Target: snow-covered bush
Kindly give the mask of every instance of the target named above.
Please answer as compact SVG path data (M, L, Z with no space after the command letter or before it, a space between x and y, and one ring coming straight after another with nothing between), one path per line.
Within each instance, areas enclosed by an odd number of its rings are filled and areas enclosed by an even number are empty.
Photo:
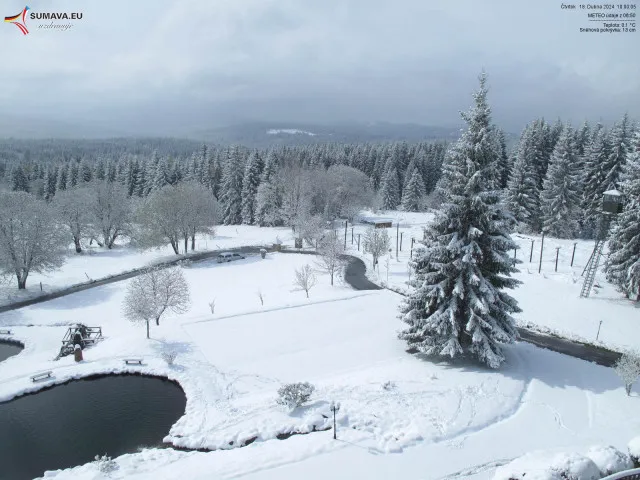
M95 462L100 472L105 474L108 476L112 472L116 471L119 467L116 461L112 460L110 456L109 458L106 454L102 456L98 455L95 456Z
M628 445L629 453L632 461L635 467L640 468L640 436L637 436L630 441Z
M633 464L629 456L622 452L611 446L598 446L590 448L585 455L594 462L599 469L602 477L608 476L619 472L633 468Z
M599 480L601 476L598 466L590 459L584 456L573 453L541 452L534 452L518 458L508 464L497 468L492 480Z
M174 362L177 356L177 352L174 350L164 350L161 354L161 356L166 363L170 366L173 365Z
M395 382L391 381L386 381L382 386L383 389L387 391L395 390L396 386Z
M615 365L614 368L616 372L623 382L625 386L626 393L630 396L632 385L640 376L640 356L632 352L625 352Z
M284 384L278 391L278 396L277 403L292 409L301 406L308 401L315 390L315 387L311 384L307 382L301 383Z

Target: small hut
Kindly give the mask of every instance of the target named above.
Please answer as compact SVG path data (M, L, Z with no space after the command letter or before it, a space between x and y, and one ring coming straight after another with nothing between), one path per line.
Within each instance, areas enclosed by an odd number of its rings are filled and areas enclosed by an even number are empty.
M623 193L615 189L604 191L603 198L602 208L604 213L609 214L618 214L622 212L623 208L623 202L624 198Z

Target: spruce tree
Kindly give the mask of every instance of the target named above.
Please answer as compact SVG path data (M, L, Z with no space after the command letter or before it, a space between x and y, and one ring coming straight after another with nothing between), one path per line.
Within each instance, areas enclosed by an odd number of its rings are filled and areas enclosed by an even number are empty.
M633 142L635 149L631 148L624 171L621 187L626 199L623 211L616 220L616 224L611 233L609 244L610 252L606 266L608 279L618 286L627 297L640 302L640 129L635 134Z
M507 148L505 132L498 128L497 133L498 163L497 161L498 169L498 182L499 180L498 188L505 189L507 186L512 166L510 160Z
M62 163L58 168L57 180L56 191L67 190L68 174L68 163Z
M13 167L11 174L11 185L12 191L18 191L29 192L29 183L27 175L24 169L22 164L18 164Z
M584 171L582 201L582 211L581 234L582 238L594 238L599 224L602 219L602 198L603 192L607 190L607 186L605 182L606 173L605 168L606 161L609 156L608 133L600 123L595 128L594 134L589 144L586 146L584 156Z
M382 208L386 210L393 210L400 204L400 186L396 167L391 165L385 173L383 178L380 192L382 200ZM393 161L390 156L390 161Z
M518 335L511 314L520 311L516 301L502 289L516 287L520 282L509 276L516 271L509 253L517 246L508 233L507 224L509 218L500 202L498 191L487 189L492 166L497 160L491 129L491 112L487 100L486 76L480 76L480 89L475 94L475 107L463 116L468 128L447 155L448 189L442 209L427 231L427 237L412 263L415 275L411 283L415 288L402 307L401 318L409 327L399 334L412 347L425 354L442 357L456 357L469 354L492 368L498 368L505 360L500 344L513 342Z
M575 238L578 228L578 221L580 201L580 173L576 162L577 156L575 151L573 131L568 125L561 135L553 152L544 182L544 186L541 195L541 204L543 224L543 230L549 235L560 238Z
M256 197L258 187L260 183L261 165L262 161L257 151L254 151L250 156L246 165L242 185L242 210L241 212L243 224L251 225L255 223Z
M404 190L401 205L401 209L405 211L416 212L420 210L421 202L425 194L425 189L420 172L414 168L413 173Z
M238 147L234 146L229 149L227 159L223 167L222 179L220 189L221 201L223 213L223 223L226 225L242 224L242 189L243 169L242 156Z
M522 231L530 230L536 233L539 229L539 195L536 178L537 174L535 162L533 142L535 141L532 128L528 125L523 132L517 149L516 156L507 187L505 198L507 207L513 215L517 225L517 230Z
M631 150L631 142L632 128L627 114L625 114L622 120L614 126L609 137L609 144L610 146L609 155L604 164L604 169L605 175L603 185L606 185L606 189L619 188L620 176L623 170L627 156Z

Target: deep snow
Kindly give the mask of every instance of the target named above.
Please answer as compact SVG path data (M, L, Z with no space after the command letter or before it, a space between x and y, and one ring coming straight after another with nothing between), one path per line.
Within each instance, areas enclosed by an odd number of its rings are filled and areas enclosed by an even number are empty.
M188 398L185 414L173 427L165 440L190 448L226 449L207 453L157 449L121 456L112 478L152 479L165 478L230 478L242 476L265 480L287 478L400 478L413 479L492 478L496 468L532 451L553 448L582 453L595 445L611 445L625 452L627 442L640 431L637 389L628 398L613 370L521 343L507 347L508 364L497 373L467 363L435 363L406 353L396 334L403 326L396 316L401 296L388 291L356 292L340 282L332 288L327 275L318 274L319 284L311 290L309 299L293 285L294 269L316 261L311 255L269 254L264 261L256 256L221 266L210 260L183 269L191 290L192 306L188 314L163 318L159 327L151 325L152 340L146 340L144 326L131 324L122 318L121 304L128 281L119 282L0 315L0 327L12 325L13 338L25 342L26 350L0 364L0 401L50 384L95 373L135 371L167 376L181 384ZM85 352L85 361L77 365L70 356L53 362L67 326L77 322L103 326L106 340ZM554 305L569 318L576 301L602 302L601 293L586 301L567 298L567 291L580 287L559 277L529 275L525 270L521 275L526 282L519 290L534 299L564 293L565 297ZM290 413L275 403L277 388L288 381L310 381L318 387L309 405ZM93 463L47 474L47 478L104 479ZM332 423L328 406L331 400L341 401L337 442L328 430L277 440L277 435L330 428ZM393 284L402 288L408 254L405 242L399 262L391 260ZM54 379L35 386L27 377L41 370L54 370ZM405 228L405 238L421 233L421 217L415 214ZM174 366L167 366L159 354L167 347L180 352ZM143 356L144 367L124 366L123 357ZM635 311L627 302L604 301L625 313ZM542 302L538 301L526 317L544 325L536 313ZM216 305L213 315L208 304L214 298ZM248 447L235 447L256 438ZM263 292L264 307L256 292ZM631 323L623 314L623 327Z

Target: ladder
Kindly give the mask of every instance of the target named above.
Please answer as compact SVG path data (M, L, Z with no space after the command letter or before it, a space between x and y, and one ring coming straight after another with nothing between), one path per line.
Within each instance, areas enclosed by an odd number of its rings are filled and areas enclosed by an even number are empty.
M583 273L586 271L585 281L584 281L580 295L581 298L585 298L589 297L595 278L604 245L606 240L597 240L595 244L594 249Z

